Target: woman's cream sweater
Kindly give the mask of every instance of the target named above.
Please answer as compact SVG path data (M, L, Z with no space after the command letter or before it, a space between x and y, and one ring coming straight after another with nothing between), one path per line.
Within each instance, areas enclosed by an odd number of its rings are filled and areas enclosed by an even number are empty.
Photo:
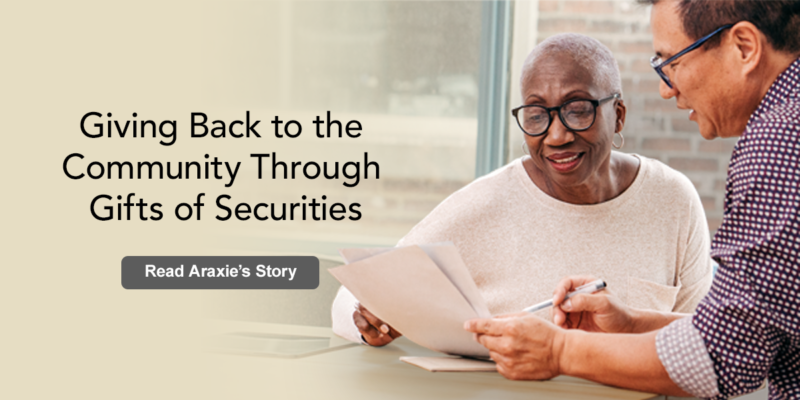
M609 289L631 307L690 313L709 289L712 279L712 261L709 255L709 231L700 198L688 178L658 161L638 156L641 161L637 176L629 188L616 198L597 205L573 205L554 199L540 190L529 178L520 158L484 177L480 178L448 197L402 239L398 246L450 241L455 244L493 315L519 311L528 306L550 298L557 283L567 275L591 275L606 280ZM352 318L356 300L346 288L341 288L333 305L333 332L345 338L360 342L361 338Z

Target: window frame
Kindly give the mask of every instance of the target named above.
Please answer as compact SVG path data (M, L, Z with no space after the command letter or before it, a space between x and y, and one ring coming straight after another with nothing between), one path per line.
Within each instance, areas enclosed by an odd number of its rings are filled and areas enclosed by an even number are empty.
M479 81L478 115L478 125L476 149L476 165L475 178L480 177L504 165L507 161L507 141L509 126L508 110L509 103L511 48L513 29L513 5L511 1L503 0L499 1L483 1L482 16Z

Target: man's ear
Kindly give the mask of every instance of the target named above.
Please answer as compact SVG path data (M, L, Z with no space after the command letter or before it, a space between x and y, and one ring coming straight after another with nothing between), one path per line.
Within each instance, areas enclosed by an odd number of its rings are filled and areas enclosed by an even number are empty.
M734 50L734 56L733 61L737 63L741 66L743 75L748 75L758 67L761 62L762 56L765 50L765 46L769 46L766 36L754 25L750 22L746 21L742 21L731 27L730 38L730 44Z

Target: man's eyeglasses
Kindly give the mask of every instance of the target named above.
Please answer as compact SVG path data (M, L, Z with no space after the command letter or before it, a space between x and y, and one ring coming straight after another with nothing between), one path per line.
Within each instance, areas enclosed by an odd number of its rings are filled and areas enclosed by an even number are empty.
M599 105L611 99L619 99L621 96L615 93L610 96L599 100L583 99L579 99L568 101L560 106L550 108L538 105L524 105L511 110L512 115L515 117L521 129L529 136L540 136L547 132L553 121L552 112L556 110L563 125L570 130L575 132L588 130L593 124L596 118L596 110Z
M650 60L650 64L668 87L672 89L673 87L669 78L663 71L663 67L685 54L698 48L711 38L724 30L733 26L733 24L729 24L720 27L714 31L698 40L678 53L664 61L663 62L659 56L653 56Z

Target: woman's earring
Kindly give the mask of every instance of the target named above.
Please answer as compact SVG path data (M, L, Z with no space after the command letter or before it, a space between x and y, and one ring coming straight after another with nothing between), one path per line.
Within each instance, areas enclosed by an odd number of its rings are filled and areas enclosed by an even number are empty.
M615 132L615 136L617 134L620 136L621 140L620 144L618 146L614 141L612 136L612 146L617 149L620 149L623 145L624 147L624 138L621 132Z
M524 141L522 143L522 150L524 154L530 155L529 150L529 149ZM613 141L612 142L613 144Z

